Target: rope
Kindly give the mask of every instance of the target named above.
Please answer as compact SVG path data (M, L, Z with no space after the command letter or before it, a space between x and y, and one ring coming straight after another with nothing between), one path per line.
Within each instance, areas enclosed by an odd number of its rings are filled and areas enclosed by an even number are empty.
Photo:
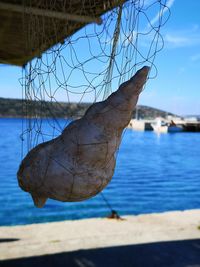
M39 57L33 60L24 67L22 81L22 97L24 100L25 119L22 127L22 157L31 149L40 143L54 138L61 133L71 119L78 116L74 111L76 106L84 102L96 102L104 99L125 80L129 79L142 65L146 64L151 66L151 73L149 79L154 78L157 74L157 69L155 63L155 59L158 52L162 49L164 44L161 32L161 28L165 25L170 15L170 11L167 7L166 0L152 0L148 1L140 0L130 0L126 1L118 7L106 13L101 17L102 21L102 25L90 24L83 28L59 43L60 20L53 18L38 17L31 13L32 7L36 8L36 1L29 0L29 8L30 14L24 13L23 17L24 23L27 28L27 41L28 47L32 46L33 51L44 43L48 43L51 36L47 37L46 32L47 24L53 25L51 32L52 37L56 37L58 44L52 47ZM91 17L97 17L94 7L98 5L102 1L90 1L91 6L86 5L86 1L82 1L78 11L80 15L85 13L88 8L92 12ZM38 1L38 7L45 9L50 6L49 12L53 12L57 10L58 1L50 0L52 1ZM66 105L62 102L68 103L70 116L66 120L61 122L58 118L58 114L65 114ZM60 1L60 11L65 13L71 4L71 1ZM111 212L115 212L109 202L101 192L102 198ZM67 31L71 26L71 22L67 21L65 26ZM107 155L105 155L105 160L109 161ZM39 33L36 29L41 29ZM96 144L86 144L89 145L98 145Z

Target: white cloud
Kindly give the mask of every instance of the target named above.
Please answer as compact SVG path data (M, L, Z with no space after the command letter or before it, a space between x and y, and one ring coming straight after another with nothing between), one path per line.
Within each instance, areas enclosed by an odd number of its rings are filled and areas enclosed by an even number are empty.
M184 31L179 32L176 31L172 32L171 32L164 35L165 47L171 48L175 48L188 47L200 45L200 33L198 32L195 33L191 31L187 31L183 32Z
M193 55L190 57L190 60L194 62L200 61L200 53L198 53Z
M186 68L184 67L180 67L178 70L178 74L182 74L186 72Z
M187 46L189 45L191 41L188 37L175 35L172 33L170 34L166 34L164 38L165 42L172 45L176 47L180 47Z
M192 31L198 31L200 27L199 26L198 24L193 24L192 29Z
M186 47L199 46L200 44L200 25L198 24L193 24L189 26L191 27L178 29L175 30L171 29L170 31L166 32L165 27L161 35L163 39L158 37L158 43L162 48L163 40L164 40L164 44L165 48L171 49L176 48L182 48ZM153 39L154 37L157 38L156 33L153 31L149 32L149 27L152 27L152 24L157 24L155 23L159 22L160 17L164 15L168 10L170 8L174 5L175 1L176 0L166 0L166 6L168 7L163 7L163 10L159 12L151 19L150 23L146 24L146 27L143 28L138 31L138 34L136 30L135 30L126 34L122 39L123 45L127 46L128 44L132 42L133 44L136 39L137 36L138 38L138 42L140 46L144 47L148 47L150 43ZM154 1L156 0L146 0L144 3L148 6L156 2ZM198 55L198 57L193 56L191 59L192 61L196 61L200 59ZM157 39L155 39L155 42L157 42Z
M153 25L158 21L160 20L161 16L165 15L163 14L165 13L171 8L175 1L176 0L168 0L166 4L166 7L165 7L155 15L155 16L150 22L149 26L152 25Z

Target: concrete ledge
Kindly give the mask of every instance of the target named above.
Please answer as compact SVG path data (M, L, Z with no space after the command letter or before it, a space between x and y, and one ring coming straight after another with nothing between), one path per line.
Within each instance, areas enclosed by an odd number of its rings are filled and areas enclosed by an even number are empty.
M75 221L68 221L60 222L8 227L0 227L0 259L5 261L0 262L0 266L23 266L12 260L9 265L1 265L8 262L4 260L19 259L19 263L24 258L39 256L47 255L56 257L57 253L66 253L79 250L90 251L97 249L107 249L106 253L111 250L119 250L119 247L130 249L130 247L140 247L144 246L149 247L150 244L160 244L167 241L168 244L174 242L180 245L182 241L187 243L196 242L196 248L199 259L198 265L194 266L200 266L200 231L198 227L200 224L200 210L189 210L184 212L179 211L156 214L151 214L135 216L127 216L123 221L110 219L90 219ZM105 266L103 265L73 265L76 266ZM191 250L190 254L181 256L191 258ZM13 261L16 265L10 265ZM132 265L120 265L123 266L134 266ZM74 255L72 252L68 255ZM24 266L29 266L24 263ZM71 267L72 265L67 265Z

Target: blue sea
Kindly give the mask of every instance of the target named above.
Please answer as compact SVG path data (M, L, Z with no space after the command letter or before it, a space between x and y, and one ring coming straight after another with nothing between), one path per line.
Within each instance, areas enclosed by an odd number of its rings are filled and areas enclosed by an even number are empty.
M21 160L22 144L20 137L22 130L22 119L0 119L0 225L15 225L36 223L107 216L110 212L109 205L121 215L131 215L176 210L195 209L200 208L200 133L187 133L165 134L158 135L153 132L136 132L128 128L124 133L117 159L117 163L114 175L111 182L103 192L103 196L100 194L87 201L75 203L64 203L52 200L48 200L44 208L40 209L34 207L32 200L29 194L20 189L17 182L16 173ZM62 125L67 122L63 120L59 120Z

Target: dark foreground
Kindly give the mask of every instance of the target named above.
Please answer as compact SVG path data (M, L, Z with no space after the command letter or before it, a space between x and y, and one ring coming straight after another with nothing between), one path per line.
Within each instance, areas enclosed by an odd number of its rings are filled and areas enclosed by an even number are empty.
M82 267L129 267L131 266L136 267L194 267L200 266L200 239L195 239L191 240L187 240L151 243L147 244L131 245L97 249L79 250L80 251L62 253L35 257L31 257L11 260L0 261L0 266L3 267L51 267L57 266Z

